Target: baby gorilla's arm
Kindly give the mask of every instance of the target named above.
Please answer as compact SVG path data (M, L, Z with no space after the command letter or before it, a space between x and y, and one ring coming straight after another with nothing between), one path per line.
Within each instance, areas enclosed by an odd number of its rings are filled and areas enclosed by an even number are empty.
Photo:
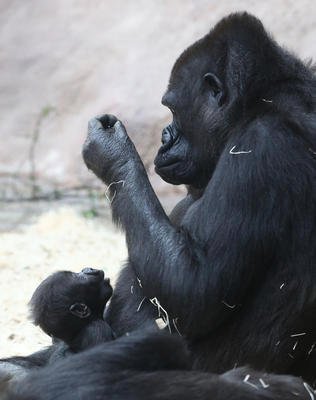
M80 332L69 344L70 348L75 352L79 352L97 345L104 342L110 341L115 339L115 335L112 329L107 322L101 319L96 319L98 320L93 321L88 325L80 331Z

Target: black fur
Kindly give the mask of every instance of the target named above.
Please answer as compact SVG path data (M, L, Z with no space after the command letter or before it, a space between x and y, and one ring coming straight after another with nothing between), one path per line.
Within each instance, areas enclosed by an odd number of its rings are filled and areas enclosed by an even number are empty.
M173 122L163 133L163 144L155 160L156 170L166 181L176 184L185 183L188 188L188 196L177 205L170 217L165 214L150 184L144 167L121 122L109 115L90 120L88 137L83 150L83 157L88 167L111 188L113 218L125 230L130 260L118 280L107 316L110 325L119 336L134 330L162 315L173 331L178 331L187 338L193 358L194 368L220 373L234 367L247 364L259 369L283 373L295 373L312 382L316 376L315 342L316 284L315 262L316 244L316 212L315 166L316 158L315 77L309 67L280 47L268 36L259 20L244 13L231 15L219 22L211 32L184 52L174 66L168 89L162 101L173 111ZM99 356L96 349L89 365L87 387L111 398L126 399L140 398L140 393L151 393L146 398L178 399L197 398L206 387L207 399L290 399L293 391L276 378L276 392L272 394L262 388L256 389L242 382L224 384L222 380L235 374L213 377L216 383L208 393L209 376L191 372L143 372L119 377L115 387L113 375L100 375ZM68 382L82 382L86 373L79 368L83 355L74 356L62 362L74 362L73 369L65 367L64 374L51 380L52 387L67 378ZM296 385L296 378L285 378L288 383ZM41 392L49 379L44 375ZM122 361L119 357L116 364L122 369ZM187 386L181 392L180 383ZM244 391L251 390L249 397Z
M31 370L40 368L46 365L55 363L60 360L73 354L93 347L101 343L115 339L115 334L103 317L105 307L112 294L112 289L109 279L104 279L104 271L86 268L79 273L68 271L59 271L46 278L36 289L30 301L31 316L35 324L39 326L46 333L52 337L53 345L45 349L26 357L18 356L0 360L0 376L2 371L4 375L0 379L0 395L1 393L1 381L18 380Z
M112 294L112 288L108 279L104 279L104 275L103 271L90 268L85 268L80 273L76 273L69 271L59 271L53 274L44 280L35 291L30 302L31 314L35 324L40 326L42 330L54 339L59 339L65 342L71 351L80 351L105 341L114 339L114 334L109 326L103 319L103 314L105 306Z
M172 336L159 333L137 333L127 337L123 337L111 343L106 343L95 348L67 358L54 365L28 375L25 379L13 387L7 400L74 400L81 399L98 400L102 399L121 400L157 399L166 400L233 400L283 400L310 399L308 388L301 379L284 376L277 376L255 372L248 368L242 368L228 372L221 376L189 371L190 360L186 349L179 337Z
M104 279L104 271L86 268L79 273L68 271L59 271L46 278L36 289L30 301L31 316L35 324L39 326L45 333L52 337L54 345L47 349L38 352L26 357L13 357L3 360L26 369L33 368L39 368L49 363L51 364L73 353L78 352L115 338L115 334L103 317L104 308L112 294L112 288L108 279ZM81 313L83 308L87 314Z
M316 372L313 345L316 341L315 319L316 301L315 245L316 241L316 192L315 77L309 68L274 42L265 31L260 21L247 14L234 14L219 22L210 33L187 49L175 63L163 102L173 111L173 122L163 133L163 142L155 161L157 171L166 181L188 184L188 195L168 219L150 185L142 163L122 124L110 115L90 121L88 137L83 150L84 161L107 184L111 184L113 217L126 232L129 260L118 281L107 316L108 322L118 334L134 330L147 321L158 317L158 310L149 299L156 298L168 314L171 328L175 331L174 320L178 329L189 341L196 368L220 373L236 365L249 364L258 369L286 373L294 371L312 381Z

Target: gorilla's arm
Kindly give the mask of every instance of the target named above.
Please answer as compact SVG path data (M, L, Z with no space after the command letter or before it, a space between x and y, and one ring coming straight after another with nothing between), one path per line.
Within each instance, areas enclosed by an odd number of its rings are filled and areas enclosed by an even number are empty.
M150 184L142 162L122 126L118 126L115 132L109 133L104 129L99 129L99 136L94 136L91 144L91 130L89 142L85 147L84 155L87 165L108 185L111 192L113 217L125 229L130 260L143 289L144 295L150 299L156 298L172 318L177 318L182 331L197 334L213 329L231 314L236 306L242 303L245 294L250 286L255 289L256 280L261 278L268 266L274 262L273 254L284 234L284 229L289 223L282 214L281 203L284 208L294 206L289 203L295 196L282 197L284 190L305 191L305 180L300 181L296 166L287 155L294 149L301 160L301 175L308 175L308 162L299 156L303 150L305 159L311 156L291 132L284 133L284 127L276 120L266 117L243 129L224 149L212 177L202 197L191 206L185 216L180 228L173 226L163 210ZM109 160L106 140L113 140L120 149L119 163L114 161L103 168L95 168L94 163L99 163L96 148ZM89 159L89 150L93 153L94 160ZM292 189L292 178L297 183ZM273 140L271 140L271 129L273 125ZM113 158L113 144L109 144L112 151ZM229 152L235 146L235 152Z
M0 369L4 364L8 363L28 369L37 368L45 366L49 362L50 358L53 354L57 348L57 345L53 345L49 347L31 354L27 356L17 356L6 358L0 359Z
M15 386L5 400L76 400L80 398L89 398L89 400L109 399L124 400L205 400L209 399L216 400L308 400L312 399L313 389L299 378L284 375L278 375L259 373L248 368L240 368L236 370L230 371L223 375L218 375L192 371L163 371L145 372L132 370L113 373L105 373L100 369L90 368L79 360L79 370L77 370L78 363L74 363L75 359L69 359L68 370L63 369L56 372L46 368L35 376L31 375L24 381Z
M122 337L110 343L106 343L92 349L62 360L53 366L47 367L30 374L20 381L10 386L7 400L72 400L87 398L91 400L104 399L137 400L143 399L178 400L203 400L207 399L220 400L226 399L243 400L268 400L277 399L282 400L309 399L312 389L299 378L257 372L245 367L229 371L222 375L217 375L200 372L190 371L189 355L184 344L178 336L163 335L159 333L149 334L140 332L126 337Z

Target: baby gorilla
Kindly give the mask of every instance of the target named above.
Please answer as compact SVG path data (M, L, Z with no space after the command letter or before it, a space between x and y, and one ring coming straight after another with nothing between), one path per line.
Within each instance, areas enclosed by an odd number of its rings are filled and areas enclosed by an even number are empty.
M52 359L60 358L62 354L81 351L106 341L113 340L115 336L110 326L104 321L103 316L104 309L113 292L109 279L104 279L104 271L88 268L84 268L80 273L76 273L68 271L60 271L53 274L47 278L38 286L33 295L30 302L31 313L34 323L39 326L47 334L52 337L54 342L63 341L56 346L56 354L52 354Z

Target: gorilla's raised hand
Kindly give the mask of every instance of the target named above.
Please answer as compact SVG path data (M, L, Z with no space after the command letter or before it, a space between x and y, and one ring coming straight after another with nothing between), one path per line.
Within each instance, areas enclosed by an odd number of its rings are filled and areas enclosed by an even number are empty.
M133 144L128 136L124 125L114 116L106 113L105 115L91 119L88 125L88 135L83 147L83 158L88 168L107 184L125 178L126 171L130 168L125 164L132 164L134 160L140 159Z

